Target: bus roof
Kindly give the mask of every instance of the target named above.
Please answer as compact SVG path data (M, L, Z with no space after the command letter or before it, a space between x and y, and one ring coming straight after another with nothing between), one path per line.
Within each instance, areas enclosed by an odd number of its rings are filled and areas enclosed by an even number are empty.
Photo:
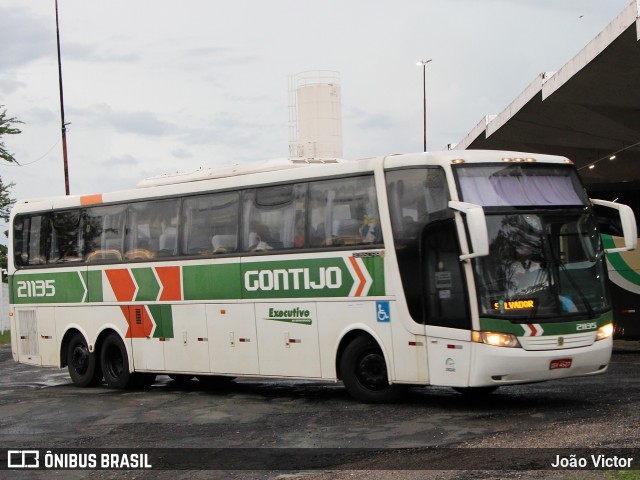
M454 163L500 163L504 162L541 163L563 164L572 163L567 157L512 151L484 150L447 150L447 151L394 155L386 156L384 163L385 168L392 168L404 165L425 165L425 163L431 165L440 165L445 166ZM424 161L427 156L427 162Z
M167 173L147 178L138 183L135 187L140 188L213 179L218 178L224 178L250 174L275 171L312 165L334 164L344 162L344 160L336 159L279 158L260 162L253 162L245 164L237 164L230 166L214 168L199 169L194 171L184 172Z
M169 173L147 178L137 184L137 188L141 188L221 178L227 178L236 176L270 172L314 165L332 164L350 162L342 159L289 158L280 158L272 160L214 168L199 169L194 171ZM424 165L426 155L434 163L451 163L451 161L460 159L466 162L480 162L503 161L503 159L510 158L514 161L526 161L532 159L546 163L567 163L568 158L548 155L534 155L530 153L498 151L471 150L469 151L450 151L407 154L397 154L381 157L386 159L397 158L390 163L404 163L413 160ZM364 160L372 160L373 158L361 159ZM388 162L384 162L386 167Z
M403 154L395 154L352 161L337 159L308 159L300 158L288 159L284 158L224 167L201 169L189 172L179 172L151 177L140 182L134 189L87 195L77 195L27 199L18 201L11 213L98 204L191 193L204 192L217 189L238 188L316 178L324 176L338 176L370 172L377 168L397 168L405 166L439 165L445 167L455 162L477 163L503 162L507 159L524 162L533 158L538 163L547 163L560 164L570 162L564 157L516 152L472 150ZM303 167L304 172L299 171Z

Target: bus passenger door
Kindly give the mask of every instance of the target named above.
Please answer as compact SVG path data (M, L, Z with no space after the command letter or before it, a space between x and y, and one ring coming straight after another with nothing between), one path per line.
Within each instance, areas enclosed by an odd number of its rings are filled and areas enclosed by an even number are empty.
M220 304L206 305L206 311L209 340L210 371L215 374L252 375L260 374L258 359L258 341L256 333L253 304L231 303L233 304Z
M470 339L471 322L467 290L462 263L459 258L460 254L456 227L453 218L428 225L423 235L421 257L424 275L423 289L427 340L428 360L431 384L440 385L455 385L462 386L468 383L471 356Z

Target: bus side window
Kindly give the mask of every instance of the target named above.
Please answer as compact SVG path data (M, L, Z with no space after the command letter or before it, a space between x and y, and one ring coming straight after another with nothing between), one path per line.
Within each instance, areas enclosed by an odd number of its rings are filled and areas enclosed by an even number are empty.
M239 195L234 191L214 194L189 197L184 200L181 224L182 232L182 253L186 255L197 255L201 256L235 252L237 248L238 214Z
M183 203L183 214L182 218L183 238L183 253L189 255L193 254L200 255L206 254L211 248L211 244L210 240L212 236L211 227L208 221L211 213L206 205L198 205L199 201L194 199L188 198Z
M16 266L42 265L47 263L48 244L50 240L48 233L49 224L47 215L32 215L19 217L14 220L14 261Z
M15 217L13 224L13 235L14 257L14 263L17 267L28 265L29 261L29 229L31 218L29 217Z
M382 243L382 238L373 176L363 176L312 182L310 188L309 225L308 229L309 247L322 247L354 245L368 245Z
M72 210L68 211L55 212L52 217L52 235L51 248L49 258L49 263L55 263L78 262L83 260L82 249L82 237L81 222L82 214L81 210Z
M134 203L130 205L125 236L125 258L130 260L174 256L177 252L177 236L179 199L168 199L166 200L154 200Z
M424 293L427 324L439 326L466 329L470 328L470 318L468 310L468 302L459 249L454 220L446 220L430 224L425 230L422 245L425 276L424 287Z
M245 192L243 198L243 251L255 252L296 248L304 246L304 235L305 209L307 184L294 184L259 188Z
M84 228L84 241L85 261L89 263L111 261L122 261L122 249L124 233L124 225L126 205L117 205L115 206L103 206L88 208L85 213Z

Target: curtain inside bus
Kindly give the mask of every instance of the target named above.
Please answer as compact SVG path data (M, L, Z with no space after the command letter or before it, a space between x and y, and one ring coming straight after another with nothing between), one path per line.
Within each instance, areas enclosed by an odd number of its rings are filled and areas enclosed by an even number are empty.
M455 168L463 201L479 205L496 207L505 206L561 206L586 205L586 197L575 172L571 167L515 165L504 166L464 166Z

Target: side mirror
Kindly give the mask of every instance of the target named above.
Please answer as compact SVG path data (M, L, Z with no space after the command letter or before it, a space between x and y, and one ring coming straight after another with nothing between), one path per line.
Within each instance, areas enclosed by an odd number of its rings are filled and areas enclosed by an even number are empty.
M611 253L628 251L633 250L637 247L637 227L632 209L626 205L604 200L594 199L589 200L595 205L599 205L617 210L620 217L622 227L625 246L618 248L605 249L605 253Z
M478 205L470 203L457 201L449 201L449 208L460 211L466 215L466 221L469 238L471 239L472 252L466 254L460 255L460 260L464 260L489 255L489 242L487 226L483 208Z

